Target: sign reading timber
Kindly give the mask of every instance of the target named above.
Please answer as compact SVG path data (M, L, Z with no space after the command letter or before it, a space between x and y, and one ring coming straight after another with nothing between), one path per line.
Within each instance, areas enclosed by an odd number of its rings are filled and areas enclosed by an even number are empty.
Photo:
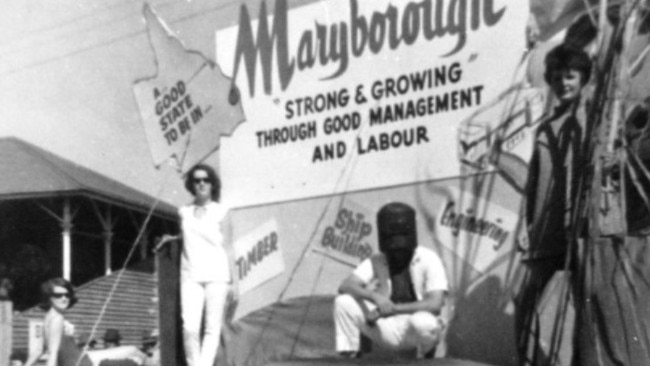
M419 182L423 180L422 169L427 171L426 180L460 175L460 166L456 154L458 124L484 103L493 99L509 86L523 56L528 4L519 0L453 0L387 1L329 0L288 10L287 0L277 0L271 16L267 16L266 4L263 0L259 9L260 17L254 21L246 4L241 7L238 26L218 31L216 35L217 63L237 85L246 120L229 138L221 138L221 171L224 178L224 196L235 207Z

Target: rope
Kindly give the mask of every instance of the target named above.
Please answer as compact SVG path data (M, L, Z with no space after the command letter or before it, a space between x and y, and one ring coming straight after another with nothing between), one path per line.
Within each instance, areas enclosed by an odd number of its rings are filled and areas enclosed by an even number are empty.
M160 200L160 196L163 190L166 186L166 182L169 177L169 173L167 172L156 196L154 201L151 206L144 221L139 230L138 234L132 244L127 256L121 269L117 275L109 293L101 309L96 321L91 329L89 339L91 339L95 333L106 312L108 305L113 297L129 262L135 252L138 245L152 216L154 211ZM74 366L80 366L82 358L88 351L88 343L84 347L80 356Z
M91 329L89 339L93 337L106 312L108 305L112 299L125 271L127 266L136 250L137 246L145 232L145 230L160 200L162 193L166 186L170 175L168 169L159 187L158 191L145 219L140 227L137 235L132 244L121 269L117 275L109 293L101 309L96 321ZM189 148L192 137L192 130L190 130L184 147L182 156L178 160L178 157L174 158L176 162L176 171L181 172ZM79 366L84 354L88 353L88 343L84 347L80 356L74 366ZM188 85L192 82L196 74L193 74L188 81ZM166 161L170 162L172 158L170 158ZM204 63L201 68L206 67ZM158 246L163 245L159 242Z

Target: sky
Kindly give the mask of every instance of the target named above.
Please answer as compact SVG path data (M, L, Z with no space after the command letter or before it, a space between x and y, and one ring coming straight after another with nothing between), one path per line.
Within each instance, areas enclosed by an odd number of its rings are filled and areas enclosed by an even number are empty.
M15 136L142 191L179 206L191 199L182 186L181 177L172 161L156 169L153 164L132 87L136 80L157 75L155 56L149 43L142 11L145 2L135 0L6 0L0 17L0 136ZM210 59L215 60L215 30L235 25L241 3L247 3L252 14L257 14L259 1L227 0L153 0L148 2L156 13L175 33L187 49L198 51ZM207 157L206 162L218 168L218 152ZM270 9L274 1L267 1Z

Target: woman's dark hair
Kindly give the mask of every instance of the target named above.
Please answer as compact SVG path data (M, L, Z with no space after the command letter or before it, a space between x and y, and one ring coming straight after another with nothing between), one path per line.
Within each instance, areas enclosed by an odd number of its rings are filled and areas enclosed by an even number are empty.
M195 191L193 178L196 171L204 171L206 172L211 183L211 195L213 200L217 202L219 201L220 197L221 182L218 176L212 167L204 164L198 164L191 168L187 174L185 178L185 187L192 195L196 195Z
M76 304L78 300L75 294L74 288L71 283L67 280L63 278L53 278L44 282L41 286L41 294L42 298L40 307L44 309L48 309L51 307L50 300L51 295L54 293L54 287L62 287L66 289L69 295L70 302L68 308L72 307Z
M554 48L548 52L545 58L545 68L544 79L550 86L551 80L551 76L553 71L573 69L579 71L583 77L581 81L583 85L587 83L590 78L592 66L592 62L587 53L580 49L577 49L563 44Z

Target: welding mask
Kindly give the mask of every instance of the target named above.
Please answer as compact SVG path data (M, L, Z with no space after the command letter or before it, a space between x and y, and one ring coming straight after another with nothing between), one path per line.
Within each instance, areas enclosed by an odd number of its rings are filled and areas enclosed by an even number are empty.
M379 249L386 256L391 272L400 271L408 267L413 257L417 244L417 231L415 217L415 210L409 206L403 203L396 202L387 204L380 209L377 215L377 226L379 245Z

